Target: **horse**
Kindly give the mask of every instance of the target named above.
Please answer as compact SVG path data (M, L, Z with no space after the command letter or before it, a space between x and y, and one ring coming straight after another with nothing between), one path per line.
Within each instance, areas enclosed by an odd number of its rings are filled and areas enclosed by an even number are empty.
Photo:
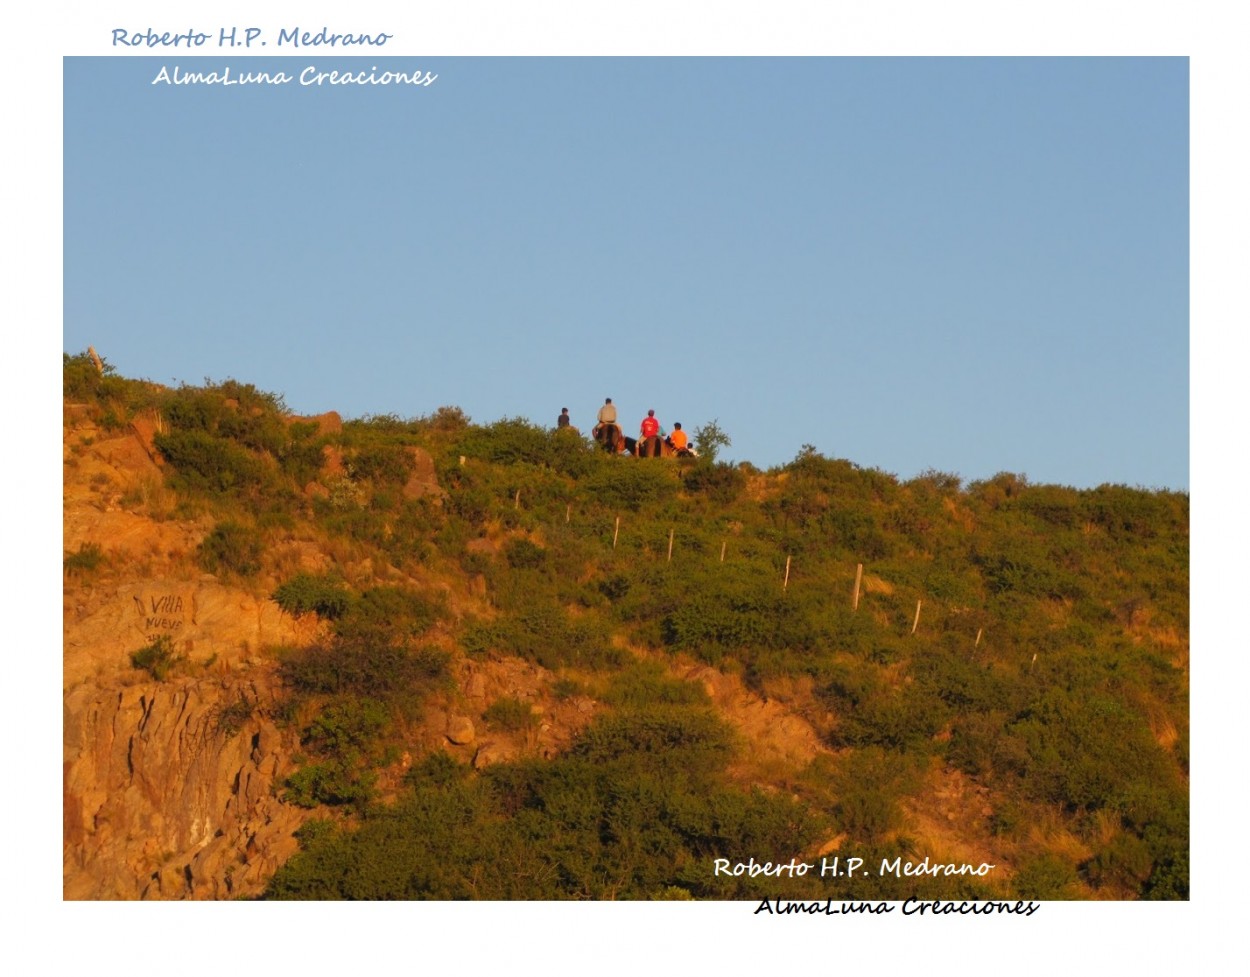
M622 430L618 425L612 424L596 425L592 432L592 437L605 452L616 455L626 453L637 456L637 440L624 435Z
M635 454L639 457L666 457L689 458L698 457L697 453L688 446L683 450L679 450L674 447L668 438L656 436L638 440Z
M636 455L641 458L656 457L674 457L676 452L668 441L657 436L652 437L640 439L637 443Z
M605 452L612 454L619 454L626 450L625 438L619 425L608 423L596 425L592 432L593 438Z

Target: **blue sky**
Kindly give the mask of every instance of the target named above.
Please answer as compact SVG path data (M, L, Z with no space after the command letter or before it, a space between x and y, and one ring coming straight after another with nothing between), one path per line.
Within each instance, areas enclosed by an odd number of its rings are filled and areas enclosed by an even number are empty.
M631 428L653 407L662 421L694 428L714 417L734 441L725 456L767 467L792 459L803 444L908 478L930 467L977 479L1008 469L1042 482L1188 488L1188 62L1183 59L497 59L339 58L319 55L292 59L67 58L65 63L64 349L76 353L91 343L124 374L165 382L236 378L282 394L295 412L424 414L453 403L481 422L517 415L549 425L564 405L584 429L609 395ZM163 64L203 69L371 68L438 72L428 88L185 87L150 84Z

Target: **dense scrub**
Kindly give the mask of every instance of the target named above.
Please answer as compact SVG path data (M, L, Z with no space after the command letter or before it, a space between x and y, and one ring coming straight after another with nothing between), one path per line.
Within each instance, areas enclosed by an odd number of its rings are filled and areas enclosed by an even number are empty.
M365 815L357 826L319 821L305 831L305 849L274 881L270 894L283 897L584 898L760 895L772 888L710 879L709 857L792 857L839 833L865 853L916 852L902 804L922 792L926 770L953 770L989 791L998 839L1016 853L1009 890L1031 896L1188 897L1188 495L1108 485L1091 490L1036 484L1009 472L964 486L957 475L931 471L908 481L806 448L789 464L767 473L705 459L642 461L602 456L587 441L512 418L480 426L452 407L423 418L365 417L330 435L288 417L280 399L233 381L167 390L97 372L85 357L65 357L65 397L94 405L101 423L119 427L140 411L160 411L169 485L216 518L198 556L203 568L255 579L265 534L296 524L385 566L485 584L481 612L457 617L428 592L307 573L289 574L270 593L286 611L325 619L332 637L324 646L289 651L283 666L309 761L288 790L297 804L352 806ZM449 628L460 653L479 659L518 657L550 669L555 690L592 690L605 710L561 758L496 764L478 774L436 754L414 766L404 796L391 807L375 802L372 779L408 715L445 679L447 662L426 640L433 626ZM635 659L625 643L735 671L760 694L798 686L831 754L793 777L790 793L767 793L731 780L725 770L743 753L697 689ZM414 448L429 453L447 498L407 497ZM499 700L488 722L521 731L531 722L519 704ZM1053 846L1035 825L1057 820L1072 842ZM88 552L66 556L66 572L87 572L98 562ZM840 894L891 895L885 881L870 891L849 882ZM781 895L808 893L797 883L775 887Z

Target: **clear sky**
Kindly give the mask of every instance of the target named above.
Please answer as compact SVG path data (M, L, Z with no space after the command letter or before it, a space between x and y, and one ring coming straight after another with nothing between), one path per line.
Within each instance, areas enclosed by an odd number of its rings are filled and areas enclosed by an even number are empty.
M292 59L69 58L65 63L65 350L94 346L124 374L165 382L236 378L282 394L293 411L418 415L455 403L479 423L514 415L551 425L563 405L585 430L605 396L613 397L630 429L653 407L664 424L694 428L714 417L734 441L725 456L767 467L789 461L808 442L826 454L909 477L931 467L976 480L1009 469L1041 482L1188 488L1188 63L1183 59L352 59L315 54ZM163 67L297 72L314 62L320 68L436 71L430 87L182 86L151 83Z

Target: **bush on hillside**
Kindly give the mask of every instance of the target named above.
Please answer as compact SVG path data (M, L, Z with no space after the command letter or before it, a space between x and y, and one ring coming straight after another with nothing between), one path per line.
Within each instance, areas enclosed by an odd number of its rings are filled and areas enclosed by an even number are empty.
M332 620L341 617L351 604L352 596L338 580L330 576L300 573L278 587L271 598L285 611L297 617L310 612L315 613L320 617Z
M644 508L654 509L676 496L679 485L677 472L672 466L656 460L635 460L627 458L607 459L613 463L601 466L582 481L580 489L588 499L609 510L624 510L638 511Z
M432 648L409 649L393 645L375 645L352 641L335 641L286 653L279 671L289 687L303 695L317 694L353 697L389 702L401 698L407 699L429 691L441 683L447 672L448 654Z
M87 542L81 544L76 552L63 556L63 571L71 575L84 575L91 574L107 562L104 552L99 544Z
M517 732L534 728L538 725L538 717L528 703L514 697L504 697L494 701L484 710L482 718L489 728L506 732Z
M214 493L233 493L261 487L266 481L269 470L260 458L235 442L214 436L199 430L172 431L154 436L154 443L174 470L173 484L177 487Z
M245 577L256 574L261 569L261 556L264 550L263 540L256 530L231 521L226 521L217 524L199 546L199 565L210 573L231 572Z
M342 639L378 644L387 644L406 641L425 633L446 611L445 598L433 598L404 587L380 586L368 589L358 598L350 600L341 614L335 618L334 632Z
M172 639L166 635L161 635L150 644L130 654L130 660L133 667L148 671L155 680L162 681L167 678L176 665L182 661L182 657L175 654Z

